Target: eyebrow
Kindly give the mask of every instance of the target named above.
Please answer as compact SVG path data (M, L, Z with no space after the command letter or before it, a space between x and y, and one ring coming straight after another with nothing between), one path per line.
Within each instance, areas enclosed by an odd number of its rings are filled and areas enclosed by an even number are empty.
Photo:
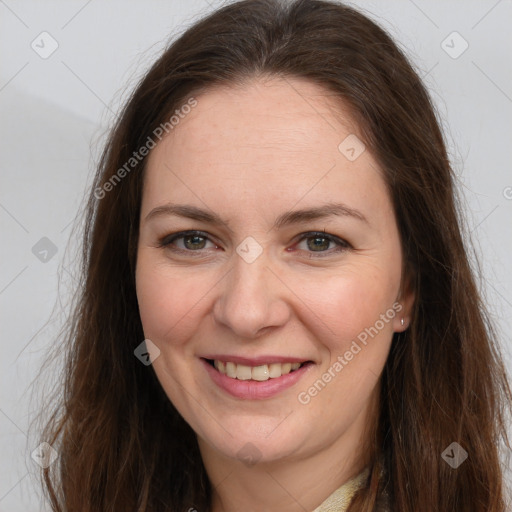
M331 216L351 217L368 224L369 223L365 216L359 211L349 207L341 203L329 203L316 207L298 210L292 210L280 215L275 222L272 229L278 229L286 226L303 223L314 220L324 219ZM190 205L174 204L170 203L152 209L145 218L145 222L157 217L172 215L187 218L206 223L223 226L232 232L228 222L213 212Z

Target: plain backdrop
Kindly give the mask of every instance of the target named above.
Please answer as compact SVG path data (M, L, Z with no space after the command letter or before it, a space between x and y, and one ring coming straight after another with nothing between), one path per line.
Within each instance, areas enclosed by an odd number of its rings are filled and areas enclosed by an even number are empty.
M49 509L42 502L34 476L38 469L30 454L37 447L28 433L36 409L45 405L34 399L31 384L61 324L74 284L72 251L77 236L71 238L73 222L88 185L108 126L134 84L170 40L178 35L203 14L221 5L215 0L120 1L38 1L0 0L0 149L1 181L0 195L1 251L0 296L2 333L0 367L0 512L31 512ZM351 2L386 28L407 52L428 87L437 106L449 144L450 155L466 204L469 227L482 263L481 286L499 331L508 367L511 371L512 283L511 259L512 249L512 68L510 64L512 2L504 0L456 1L399 0Z

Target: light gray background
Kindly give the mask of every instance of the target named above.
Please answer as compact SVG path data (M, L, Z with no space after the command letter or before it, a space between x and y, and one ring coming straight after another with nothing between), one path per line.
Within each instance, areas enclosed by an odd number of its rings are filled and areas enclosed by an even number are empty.
M0 120L0 162L1 166L0 219L2 233L0 287L1 322L0 457L0 512L48 510L41 502L33 475L38 468L29 456L35 446L27 431L38 401L31 398L30 385L58 329L73 286L72 250L64 258L73 220L81 202L107 128L132 86L163 48L169 37L180 33L196 19L221 3L213 0L124 1L30 1L0 0ZM388 29L407 51L427 83L441 115L450 146L450 152L467 204L469 225L483 264L482 286L500 332L508 368L512 369L512 345L510 335L512 311L511 227L512 207L512 68L510 64L512 3L505 0L458 1L396 0L383 2L365 1L353 2ZM43 52L40 33L47 30L60 46L45 60L30 47L33 40ZM40 261L31 249L42 237L50 238L58 252L47 262ZM456 30L470 46L458 59L447 54L441 44L451 46L452 55L462 50L464 42L456 36L448 36ZM58 315L48 324L52 310ZM44 49L50 48L50 39L45 40ZM61 275L60 296L56 286Z

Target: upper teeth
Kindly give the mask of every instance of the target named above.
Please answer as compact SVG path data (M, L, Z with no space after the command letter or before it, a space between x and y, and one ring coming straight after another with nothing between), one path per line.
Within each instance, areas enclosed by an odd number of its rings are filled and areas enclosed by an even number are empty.
M302 363L277 363L265 364L253 367L231 362L225 362L218 360L214 360L214 366L220 373L239 380L249 380L264 381L270 378L277 378L299 368Z

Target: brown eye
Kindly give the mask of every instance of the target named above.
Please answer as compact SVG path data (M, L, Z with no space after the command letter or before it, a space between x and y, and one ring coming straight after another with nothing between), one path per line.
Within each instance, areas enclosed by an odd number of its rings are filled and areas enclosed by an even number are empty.
M206 243L206 238L201 236L195 235L187 235L189 236L180 237L182 238L184 242L184 246L188 249L192 250L197 249L203 249Z
M323 232L317 233L308 233L304 234L297 245L297 248L311 253L318 253L319 256L328 255L344 251L350 248L350 244L347 242L333 235L327 234Z
M329 247L332 242L332 241L325 237L312 237L306 239L308 248L312 250L313 251L323 251L329 249Z
M192 231L194 232L182 232L168 235L161 239L159 243L160 247L168 248L168 249L180 252L197 252L209 248L206 244L210 243L212 247L217 247L209 238L205 233Z

